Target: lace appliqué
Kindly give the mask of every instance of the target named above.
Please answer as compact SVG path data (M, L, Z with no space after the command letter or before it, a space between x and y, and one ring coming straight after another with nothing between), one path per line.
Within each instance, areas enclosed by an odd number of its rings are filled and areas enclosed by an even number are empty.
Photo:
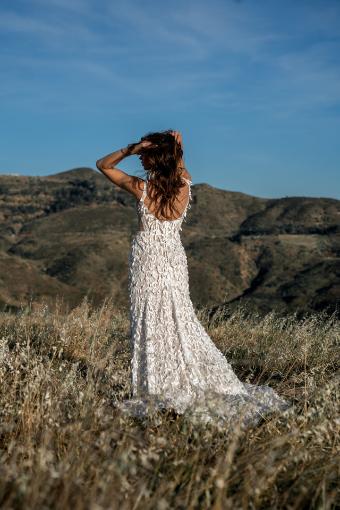
M180 232L192 200L191 181L185 179L189 187L189 196L187 205L182 216L174 220L159 220L145 207L146 188L137 204L137 212L141 229L137 232L132 241L128 260L129 272L130 324L132 384L132 399L117 404L123 411L136 416L144 416L153 409L170 408L181 414L186 412L195 420L206 422L221 420L227 424L242 417L244 425L255 424L267 413L286 409L290 405L268 386L260 386L243 383L238 379L227 359L215 345L197 318L190 296L187 260L180 236Z

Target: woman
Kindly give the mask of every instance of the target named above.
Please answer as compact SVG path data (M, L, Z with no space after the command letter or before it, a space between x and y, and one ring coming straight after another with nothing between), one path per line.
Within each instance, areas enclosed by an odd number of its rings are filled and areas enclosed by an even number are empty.
M117 406L133 415L143 415L152 408L168 408L180 413L188 412L189 416L205 421L221 421L231 423L238 420L241 425L256 424L264 414L287 408L289 404L275 393L269 386L258 386L240 382L229 363L210 338L199 321L190 298L187 260L180 236L180 232L191 201L191 176L184 166L182 137L178 131L168 131L148 133L140 141L97 160L97 168L114 183L134 195L136 199L139 228L132 242L129 258L129 285L132 355L132 386L133 398ZM114 166L128 155L139 155L146 173L146 180L129 175Z

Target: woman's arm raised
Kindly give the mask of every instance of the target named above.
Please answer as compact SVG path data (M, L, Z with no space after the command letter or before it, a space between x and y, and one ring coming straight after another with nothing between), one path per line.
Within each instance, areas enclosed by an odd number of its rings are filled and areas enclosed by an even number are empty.
M139 142L130 144L126 147L120 149L101 158L96 161L96 167L111 181L118 186L133 194L137 198L140 191L137 185L139 180L139 178L128 174L115 166L127 156L137 154L142 147L146 147L150 142Z

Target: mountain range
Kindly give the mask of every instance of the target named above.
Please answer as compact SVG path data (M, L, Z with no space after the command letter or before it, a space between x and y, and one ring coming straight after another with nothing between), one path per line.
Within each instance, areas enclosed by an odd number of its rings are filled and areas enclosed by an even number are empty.
M244 303L264 314L274 309L284 314L293 311L303 313L323 310L328 313L339 312L340 288L340 201L335 199L306 197L260 198L242 193L218 189L205 183L192 185L192 203L181 233L188 260L191 299L197 308L208 307L212 315ZM74 307L86 296L97 306L106 297L112 298L118 307L128 307L127 269L129 246L137 227L136 202L133 196L115 186L99 172L90 168L78 168L46 176L0 175L0 309L13 312L36 298L43 298L51 304L58 295L68 307Z

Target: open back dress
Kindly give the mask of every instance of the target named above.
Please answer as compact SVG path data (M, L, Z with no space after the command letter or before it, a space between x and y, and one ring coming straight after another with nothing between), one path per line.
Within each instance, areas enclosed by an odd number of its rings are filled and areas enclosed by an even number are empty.
M191 205L191 181L183 178L185 184L189 187L187 204L181 216L173 220L160 220L148 209L144 201L147 194L148 181L144 181L144 192L137 204L139 228L132 241L129 257L129 297L130 301L132 397L117 405L123 410L134 416L144 416L152 409L171 409L180 414L186 413L195 419L206 422L216 421L230 423L237 421L242 425L255 424L267 413L286 409L290 405L270 387L265 385L261 386L240 382L227 359L215 345L196 316L190 295L187 259L180 235L183 222Z

